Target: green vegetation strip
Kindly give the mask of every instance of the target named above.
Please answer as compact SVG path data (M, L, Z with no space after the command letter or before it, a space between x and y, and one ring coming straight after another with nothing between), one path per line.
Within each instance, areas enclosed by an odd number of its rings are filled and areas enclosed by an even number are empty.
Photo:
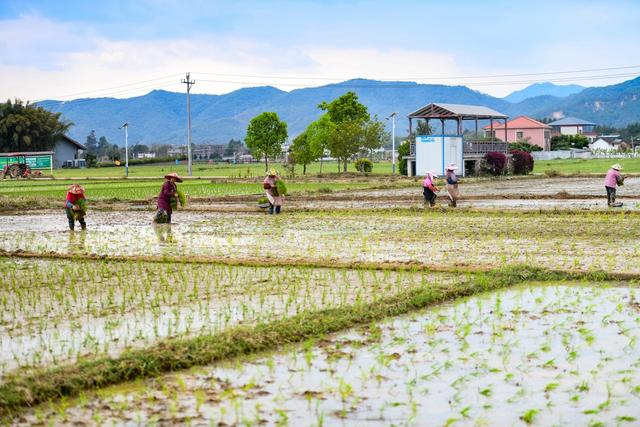
M469 276L457 284L445 288L431 287L419 287L367 304L357 304L352 306L302 313L298 315L264 324L234 327L219 334L183 339L168 340L146 349L129 351L116 358L100 358L80 361L71 365L13 373L6 376L0 386L0 416L9 416L32 405L68 396L76 396L82 392L140 378L155 376L167 372L205 365L238 356L277 349L284 345L320 338L327 334L406 313L432 305L486 291L490 291L528 281L593 280L605 280L609 278L604 272L577 274L551 272L536 268L519 266Z

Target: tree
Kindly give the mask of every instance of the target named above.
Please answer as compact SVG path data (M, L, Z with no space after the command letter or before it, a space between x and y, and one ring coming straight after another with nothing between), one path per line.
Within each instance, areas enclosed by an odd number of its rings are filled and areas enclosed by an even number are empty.
M366 107L358 101L358 96L353 92L350 91L329 103L324 101L317 107L327 112L331 121L335 123L339 123L347 121L367 121L371 118Z
M416 134L419 135L430 135L432 132L431 126L428 124L426 120L419 119L416 124Z
M408 175L407 162L403 158L410 155L410 140L406 140L400 144L398 148L398 154L397 161L398 159L399 170L400 174L404 175Z
M346 172L349 159L355 155L364 148L364 144L367 139L365 133L365 127L370 120L370 116L366 107L358 101L357 95L353 92L348 92L330 103L322 102L318 107L327 112L326 114L335 127L333 130L328 146L332 156L338 159L338 162L343 164L343 171Z
M352 121L346 121L338 123L336 125L328 146L332 156L338 159L338 170L340 170L340 164L343 163L343 172L347 171L348 160L358 152L361 148L363 143L363 122L354 120Z
M146 153L150 152L149 151L149 147L147 145L143 144L136 144L132 149L133 154Z
M583 148L587 147L589 143L588 139L583 135L578 134L574 135L561 135L555 136L551 138L551 150L567 150L573 148Z
M323 162L323 158L329 146L329 143L335 130L335 126L327 114L325 114L317 120L311 123L307 128L305 132L307 136L306 137L311 147L311 150L318 153L320 160L320 173L322 173Z
M307 133L307 130L295 138L290 148L290 156L293 161L293 164L302 164L303 168L303 175L306 174L306 166L319 158L321 154L317 146L312 145Z
M233 156L237 153L243 153L244 151L244 146L241 140L237 140L231 139L228 143L226 149L225 147L224 156L227 156L225 157Z
M265 112L253 118L248 126L245 140L248 147L256 159L264 156L265 162L265 170L268 171L268 156L272 157L281 153L282 145L286 140L288 136L287 129L287 124L279 119L277 113L273 112Z
M379 120L376 115L373 120L364 123L363 134L362 149L368 151L370 156L374 150L383 146L384 142L390 138L389 133L385 129L384 123Z
M10 100L0 105L0 151L48 151L52 150L57 140L65 134L73 124L60 119L61 113L52 113L41 107L34 106L16 99L14 103Z
M86 142L85 146L87 147L87 154L95 155L97 151L98 141L95 132L95 130L91 130L90 134L86 137Z
M111 157L109 154L111 149L111 145L106 138L107 137L101 136L99 139L97 149L97 156L100 157L105 157L103 156Z

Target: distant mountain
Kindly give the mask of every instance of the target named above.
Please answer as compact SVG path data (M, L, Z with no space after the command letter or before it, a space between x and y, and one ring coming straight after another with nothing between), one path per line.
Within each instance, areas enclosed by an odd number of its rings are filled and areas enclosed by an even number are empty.
M572 116L611 126L624 126L631 122L640 121L640 77L617 85L586 89L579 93L562 98L547 95L528 98L517 104L460 86L428 85L411 82L387 82L359 79L319 87L299 89L288 92L272 87L245 88L223 95L191 94L193 143L212 143L225 144L231 139L243 139L250 119L264 111L274 111L288 123L289 136L293 137L303 131L309 123L318 118L323 112L316 107L323 101L330 101L350 90L357 93L361 102L367 106L371 114L382 119L393 112L398 112L397 135L404 134L408 126L407 114L431 102L467 104L487 106L510 116L528 115L534 118ZM61 112L64 119L74 122L69 135L80 142L84 142L92 129L99 136L106 136L111 143L124 145L124 134L118 127L125 122L129 122L129 143L161 143L186 144L186 94L155 90L143 96L125 99L103 98L77 100L64 102L44 101L38 104L54 112Z
M573 84L565 85L556 85L549 82L543 83L535 83L523 89L516 91L505 97L503 99L513 103L518 103L526 99L541 96L546 96L565 97L579 92L585 89L583 86Z

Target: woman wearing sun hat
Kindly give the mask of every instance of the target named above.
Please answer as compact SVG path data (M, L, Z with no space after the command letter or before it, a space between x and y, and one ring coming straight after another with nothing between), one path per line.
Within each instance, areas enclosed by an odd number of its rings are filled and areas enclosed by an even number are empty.
M429 170L427 173L423 182L423 194L425 199L425 203L429 203L429 207L434 207L437 195L436 194L439 190L435 185L434 181L438 174L433 170Z
M263 187L265 191L267 198L269 202L269 214L273 214L275 209L275 214L279 214L284 201L284 194L280 194L278 190L278 183L282 179L278 176L278 172L274 169L271 169L268 174L265 178L263 182Z
M445 175L446 185L446 189L448 193L450 200L450 206L455 207L457 206L457 201L460 197L460 193L458 187L458 179L455 170L458 169L455 164L451 163L446 169Z
M74 184L69 187L66 199L65 206L70 230L74 231L76 219L79 222L82 230L86 230L86 223L84 218L86 213L86 200L84 194L85 190L80 184Z
M178 197L178 192L176 183L182 182L182 179L174 172L164 176L165 181L164 182L158 197L157 206L157 212L154 221L158 223L171 223L172 209L172 205L175 205Z
M612 165L606 175L605 180L605 188L607 193L608 207L621 207L622 203L615 201L616 197L616 186L623 185L624 179L620 173L623 168L620 164L616 163L617 164Z

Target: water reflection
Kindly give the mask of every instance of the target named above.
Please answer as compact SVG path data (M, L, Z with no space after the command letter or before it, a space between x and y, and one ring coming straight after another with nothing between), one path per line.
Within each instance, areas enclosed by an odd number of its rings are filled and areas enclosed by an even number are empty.
M67 252L74 254L83 253L87 253L86 242L87 234L86 230L82 230L78 231L70 230L68 236L68 243Z

